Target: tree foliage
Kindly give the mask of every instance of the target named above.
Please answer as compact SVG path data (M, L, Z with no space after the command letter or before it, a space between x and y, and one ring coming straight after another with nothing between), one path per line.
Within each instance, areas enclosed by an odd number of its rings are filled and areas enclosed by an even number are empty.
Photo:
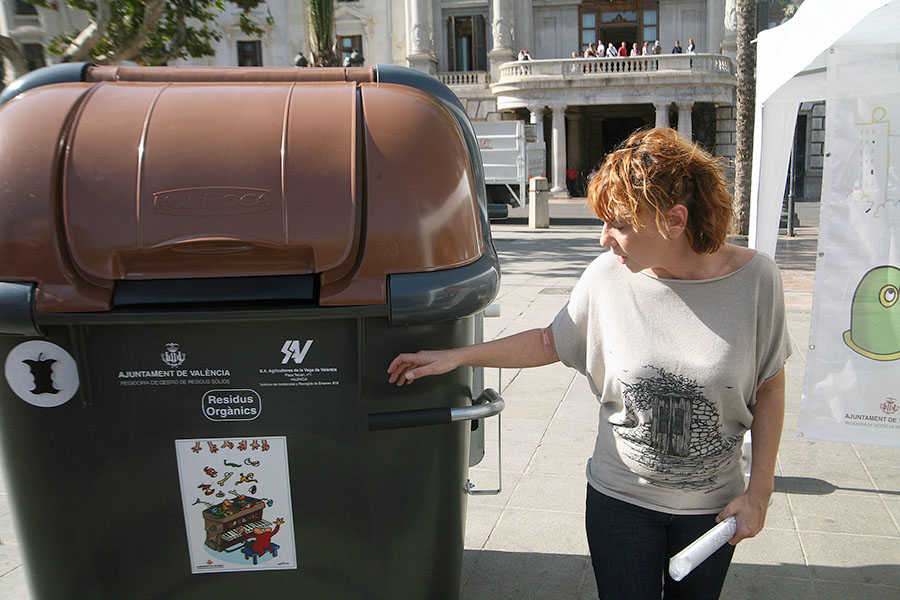
M210 56L214 54L212 44L222 39L222 34L217 28L217 20L230 4L239 8L240 30L247 35L260 35L263 31L250 12L265 0L151 0L144 2L133 0L64 0L68 7L88 13L91 22L84 30L65 33L50 41L45 50L60 57L62 61L91 61L97 64L114 64L129 60L144 65L159 65L181 58ZM27 0L34 4L49 9L56 9L59 3L55 0Z

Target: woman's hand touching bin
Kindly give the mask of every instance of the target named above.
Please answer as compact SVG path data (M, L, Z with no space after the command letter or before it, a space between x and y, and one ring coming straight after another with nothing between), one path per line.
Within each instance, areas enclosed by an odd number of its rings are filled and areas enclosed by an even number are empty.
M389 382L401 386L423 376L444 374L453 370L460 366L458 349L453 350L425 351L400 354L393 360L388 368Z
M547 365L559 361L550 327L542 329L533 329L500 339L471 346L447 350L425 351L398 355L391 363L387 370L390 375L389 382L401 386L423 376L444 374L462 365L472 366L510 368L523 368Z

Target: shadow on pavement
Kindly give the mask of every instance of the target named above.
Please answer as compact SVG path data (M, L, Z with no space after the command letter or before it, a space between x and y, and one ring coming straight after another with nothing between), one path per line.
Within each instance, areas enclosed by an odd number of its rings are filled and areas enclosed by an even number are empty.
M594 226L599 229L603 226L603 222L599 218L583 217L551 217L550 222L551 229L554 226ZM508 225L528 225L528 217L509 217L505 219L492 220L493 223Z
M566 239L537 236L531 237L504 238L495 233L495 246L500 257L502 274L510 274L514 273L534 275L535 263L545 262L540 273L541 277L563 277L578 278L589 264L601 253L607 251L599 245L598 239L586 236L576 236Z
M846 600L877 600L900 597L900 581L896 564L875 564L856 567L839 567L782 563L778 565L762 565L733 563L730 568L720 600L748 600L786 598L828 600L835 598Z
M595 597L593 593L594 585L588 556L481 550L465 550L464 563L472 563L468 580L464 582L461 600L496 600L555 599L577 600ZM591 594L581 595L582 587L589 587Z
M470 564L468 580L464 582L461 600L591 600L597 598L589 556L514 552L465 550L465 562ZM784 563L776 565L761 565L735 562L731 565L720 600L789 598L818 599L841 597L853 599L897 598L900 591L900 578L896 564L877 564L854 567L838 567Z
M830 494L838 490L863 492L875 494L896 495L900 496L900 491L888 490L879 490L873 489L837 486L827 481L820 479L808 477L775 476L774 491L793 494L808 495L825 495Z

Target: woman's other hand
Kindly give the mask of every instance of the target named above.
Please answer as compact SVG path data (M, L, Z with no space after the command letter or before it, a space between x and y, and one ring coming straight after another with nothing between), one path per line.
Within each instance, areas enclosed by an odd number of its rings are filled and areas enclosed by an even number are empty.
M763 528L770 499L754 496L748 491L732 500L716 517L716 522L721 522L730 516L735 516L737 523L737 528L734 536L727 543L735 545L742 540L756 536Z
M400 354L393 360L387 370L390 375L388 383L395 383L399 386L424 376L442 374L453 370L460 365L456 357L458 352L454 350L444 350L442 351L422 351L410 354Z

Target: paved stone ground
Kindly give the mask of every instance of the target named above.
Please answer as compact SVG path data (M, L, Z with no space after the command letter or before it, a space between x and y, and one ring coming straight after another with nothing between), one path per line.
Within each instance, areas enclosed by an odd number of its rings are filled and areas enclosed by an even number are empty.
M726 600L779 598L869 600L900 599L900 449L811 441L798 438L797 429L812 297L817 228L815 206L804 206L797 238L779 240L778 258L785 282L789 326L799 351L788 361L787 416L777 471L776 490L764 533L739 545L722 596ZM468 503L463 600L585 600L597 598L583 528L585 483L584 464L591 451L596 428L596 406L584 378L558 363L540 368L502 372L502 389L508 405L502 416L503 492L497 496L473 496ZM553 203L551 229L531 232L519 208L508 221L494 225L495 242L502 259L501 317L485 321L486 339L547 325L566 301L568 291L598 251L599 225L577 201ZM0 599L30 599L3 483L0 478ZM471 477L482 489L497 485L496 418L487 425L486 459L471 471ZM490 387L497 387L497 370L489 370L485 377Z

